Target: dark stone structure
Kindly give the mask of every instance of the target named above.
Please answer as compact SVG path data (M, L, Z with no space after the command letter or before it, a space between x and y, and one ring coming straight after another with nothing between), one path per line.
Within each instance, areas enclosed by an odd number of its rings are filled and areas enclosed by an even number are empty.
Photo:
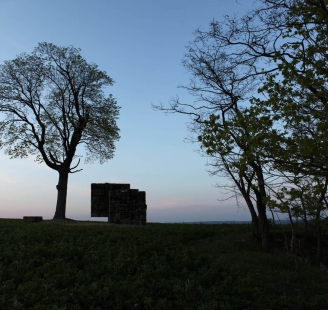
M23 216L23 221L28 222L38 222L43 221L43 217L41 216Z
M108 222L112 223L123 224L146 225L146 212L147 208L146 201L146 195L145 191L140 191L137 189L130 189L130 184L106 183L91 183L91 217L108 217Z

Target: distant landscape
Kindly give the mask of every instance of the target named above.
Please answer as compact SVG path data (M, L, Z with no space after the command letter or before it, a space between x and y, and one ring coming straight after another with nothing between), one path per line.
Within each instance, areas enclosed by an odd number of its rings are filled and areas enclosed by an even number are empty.
M196 222L177 222L167 223L170 224L250 224L253 222L249 221L198 221ZM277 220L276 219L275 224L286 224L290 223L289 220Z

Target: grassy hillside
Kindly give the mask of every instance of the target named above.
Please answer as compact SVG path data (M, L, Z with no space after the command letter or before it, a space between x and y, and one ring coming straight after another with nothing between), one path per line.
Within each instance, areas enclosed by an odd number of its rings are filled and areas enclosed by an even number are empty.
M294 258L279 252L275 254L262 252L258 244L251 240L251 225L244 224L228 225L194 225L149 223L143 227L101 226L69 226L50 224L26 223L21 220L0 219L0 309L166 309L244 309L328 309L328 272L300 263L296 264Z

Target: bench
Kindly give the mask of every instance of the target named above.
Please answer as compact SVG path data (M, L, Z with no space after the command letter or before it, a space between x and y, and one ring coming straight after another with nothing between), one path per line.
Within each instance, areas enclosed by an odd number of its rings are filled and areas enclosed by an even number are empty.
M43 220L43 217L41 216L24 216L23 219L23 221L28 222L39 222Z

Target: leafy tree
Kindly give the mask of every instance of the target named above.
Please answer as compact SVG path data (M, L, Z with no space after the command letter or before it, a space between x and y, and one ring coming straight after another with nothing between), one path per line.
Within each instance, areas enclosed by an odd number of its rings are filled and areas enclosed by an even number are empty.
M312 220L311 224L317 236L317 264L320 259L322 232L328 217L325 213L327 209L328 153L328 83L328 69L327 65L328 55L328 2L323 0L305 1L295 1L291 7L286 20L287 27L281 36L294 39L285 43L275 53L274 61L278 64L279 73L268 73L266 82L258 91L267 97L265 100L257 98L251 99L252 105L251 109L255 119L270 118L273 123L279 123L282 130L268 133L266 142L263 146L267 155L272 161L276 169L292 174L291 186L282 188L277 194L271 204L280 210L288 212L293 227L291 215L299 216L308 224L308 218Z
M259 93L266 95L266 100L255 98L251 99L256 118L260 115L270 116L273 121L281 123L283 129L275 139L279 143L275 149L271 149L267 146L268 152L278 165L285 170L308 175L327 176L328 172L327 160L328 156L328 142L327 138L328 130L327 83L328 71L327 63L328 47L328 6L327 1L318 0L314 1L297 1L291 9L287 19L288 29L283 33L284 37L292 37L294 41L283 44L280 50L276 51L274 59L278 66L279 72L267 75L267 79L263 86L259 89Z
M80 54L80 50L73 47L59 47L49 43L40 43L29 56L24 53L0 66L0 111L6 114L7 118L0 123L0 137L4 137L1 147L7 146L5 153L11 156L10 158L24 158L31 154L37 154L36 161L45 164L59 173L57 204L54 219L65 219L68 175L82 170L72 171L80 164L80 158L76 166L70 168L74 157L82 157L75 154L77 146L82 143L86 143L87 155L85 162L91 162L98 158L101 164L112 157L115 149L114 142L120 138L116 120L119 114L119 108L114 98L110 95L106 98L102 89L105 86L113 84L113 80L103 71L99 70L96 64L87 62Z
M251 213L254 227L254 219L258 221L259 234L263 249L269 250L270 246L269 237L269 225L266 213L268 207L267 203L269 199L267 191L268 186L271 188L278 185L272 180L272 175L269 171L271 167L265 157L262 156L260 141L265 139L265 134L266 126L262 123L254 122L244 110L239 110L227 120L222 120L219 115L211 115L209 121L204 121L205 127L203 133L198 137L202 147L206 148L206 153L210 155L219 154L223 162L229 157L231 157L227 165L226 170L236 174L232 178L240 191ZM257 214L255 213L252 201L255 201L256 205ZM245 186L247 183L247 192L245 192Z
M188 47L188 51L182 64L193 74L189 86L179 86L186 89L198 99L192 104L181 103L179 98L171 100L169 109L160 105L153 108L167 112L186 114L193 118L188 129L196 135L209 156L215 160L212 166L217 168L215 173L228 175L233 182L231 187L236 188L245 200L252 215L253 223L257 222L257 216L252 205L251 200L256 202L261 224L262 246L268 250L268 227L265 210L271 206L267 192L275 193L281 182L268 182L269 178L286 176L286 171L277 163L283 164L287 153L298 160L297 144L294 140L294 148L286 153L281 137L287 137L291 132L279 133L273 126L280 117L278 113L260 114L241 105L255 100L251 96L265 81L266 76L277 76L283 69L277 62L277 57L283 57L291 68L299 56L290 57L295 47L295 42L304 43L303 38L292 34L290 29L311 23L310 15L323 16L312 8L325 9L324 1L274 0L260 0L263 6L253 9L241 18L225 16L223 22L215 21L211 22L209 31L195 31L196 38ZM302 6L302 10L297 11L296 6ZM294 170L288 170L289 174L294 174ZM319 152L312 152L319 158ZM324 132L318 140L323 140ZM279 158L278 153L286 154ZM284 180L291 180L289 175ZM191 143L197 141L190 138ZM298 19L305 17L302 22ZM290 113L295 113L291 108Z
M261 159L250 150L250 137L249 127L246 123L235 126L237 118L242 119L243 104L247 103L252 93L258 88L266 73L276 71L278 67L272 67L262 71L258 64L265 57L272 62L277 41L271 39L279 36L280 28L275 28L277 24L270 19L268 24L267 11L260 8L248 14L240 20L235 17L226 16L222 22L213 21L210 25L210 31L204 32L199 30L195 32L196 39L188 46L188 51L182 63L192 74L189 86L181 86L198 99L192 104L181 103L178 97L170 102L170 107L166 108L161 105L153 108L167 112L186 114L193 118L188 129L197 135L197 141L191 138L191 142L199 141L206 150L206 154L214 159L212 166L216 168L215 174L228 176L232 182L230 185L236 196L241 195L244 199L251 213L253 226L253 235L258 237L261 241L264 249L269 250L269 241L268 234L269 226L266 214L266 197L264 167ZM270 8L277 20L287 8L278 6L277 8ZM258 22L259 17L262 22L262 26L251 26ZM256 201L257 215L252 201ZM281 17L280 26L285 22Z
M190 70L193 76L189 87L185 87L205 104L200 107L183 104L177 101L171 104L171 108L154 107L158 109L192 115L197 117L192 131L199 134L198 139L206 149L206 154L215 158L214 166L219 170L220 166L232 181L246 202L252 216L253 230L253 235L262 241L262 245L265 250L269 250L269 226L266 214L266 193L262 161L251 153L247 140L250 136L247 124L238 125L238 129L231 121L237 116L242 117L240 102L245 101L244 97L255 87L256 75L251 75L248 66L242 63L236 63L235 59L222 49L214 46L211 40L203 36L198 36L194 43L190 47L183 64ZM256 201L257 215L252 201ZM210 113L216 111L216 115ZM237 163L242 160L242 164Z

